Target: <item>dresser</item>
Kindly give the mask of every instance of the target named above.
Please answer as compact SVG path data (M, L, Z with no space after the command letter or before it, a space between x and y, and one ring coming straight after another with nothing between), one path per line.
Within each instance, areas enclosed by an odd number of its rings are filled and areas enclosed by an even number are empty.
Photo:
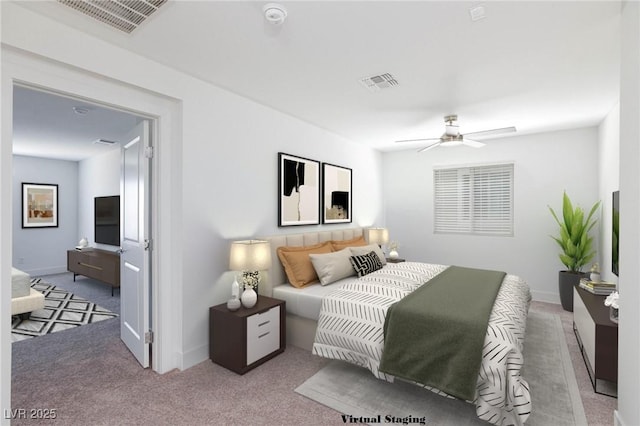
M93 248L94 249L72 250L67 250L67 269L72 272L74 281L77 275L83 275L97 280L111 286L111 292L113 297L113 290L120 287L120 256L117 252Z
M610 320L609 308L604 305L605 296L595 295L575 285L574 292L573 328L595 392L611 396L617 396L618 354L618 325Z
M260 295L255 306L248 309L242 307L236 311L229 311L224 303L210 308L209 323L209 345L210 359L220 365L239 374L243 374L285 351L286 343L286 314L284 301Z

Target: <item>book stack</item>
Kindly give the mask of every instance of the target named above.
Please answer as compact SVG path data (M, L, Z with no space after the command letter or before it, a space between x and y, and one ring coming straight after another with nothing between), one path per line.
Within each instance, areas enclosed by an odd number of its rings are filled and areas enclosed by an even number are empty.
M608 295L616 290L616 285L615 283L600 281L597 282L591 281L586 278L582 278L580 281L579 286L589 292L593 294L600 295Z

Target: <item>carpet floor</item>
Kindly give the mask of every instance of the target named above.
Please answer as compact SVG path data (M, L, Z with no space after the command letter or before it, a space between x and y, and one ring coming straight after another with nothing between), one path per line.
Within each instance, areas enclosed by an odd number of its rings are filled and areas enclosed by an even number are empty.
M33 338L56 332L63 331L109 319L116 318L118 315L92 302L67 291L40 278L32 278L31 287L44 295L44 308L33 311L26 315L15 315L11 317L12 325L12 342Z
M482 425L488 423L477 418L475 406L458 400L444 398L426 389L398 380L393 383L375 379L367 369L338 361L333 361L296 389L298 393L347 415L367 423L380 423L379 419L413 419L426 425ZM587 424L560 319L556 315L535 311L529 312L524 351L525 363L521 373L527 380L531 395L533 408L527 424L533 426L570 426Z
M51 424L66 425L200 425L223 424L246 425L338 425L344 423L339 413L298 394L293 390L329 363L307 351L289 346L284 353L242 376L236 374L207 360L189 369L159 375L148 369L141 369L119 338L120 326L118 318L74 329L14 343L12 347L12 409L25 411L41 409L55 410L55 420L37 420L14 415L13 425ZM571 328L571 313L566 313L557 305L533 302L532 309L557 314L561 318L589 426L611 426L617 399L594 394ZM95 283L95 300L83 290L90 285L88 280L76 285L80 288L71 291L119 314L118 293L112 300L109 287ZM46 277L47 281L60 285L68 279L63 275Z

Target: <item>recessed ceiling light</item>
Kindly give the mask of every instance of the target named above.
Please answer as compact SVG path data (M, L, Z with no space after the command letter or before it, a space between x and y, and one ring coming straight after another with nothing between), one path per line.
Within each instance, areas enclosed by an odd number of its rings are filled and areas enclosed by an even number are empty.
M85 107L79 106L77 106L72 107L72 108L75 113L79 115L86 115L89 111L89 109Z

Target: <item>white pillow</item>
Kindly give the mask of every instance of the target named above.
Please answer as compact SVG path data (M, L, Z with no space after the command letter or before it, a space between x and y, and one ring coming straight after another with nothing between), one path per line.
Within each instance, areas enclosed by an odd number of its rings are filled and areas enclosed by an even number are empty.
M383 266L387 263L386 258L381 248L376 244L372 244L364 246L348 247L351 251L352 255L357 256L364 255L372 251L374 251L379 257Z
M350 261L350 258L352 254L349 248L346 248L339 251L321 254L316 254L310 253L309 256L315 270L320 280L321 285L326 285L350 276L355 275L355 271Z

